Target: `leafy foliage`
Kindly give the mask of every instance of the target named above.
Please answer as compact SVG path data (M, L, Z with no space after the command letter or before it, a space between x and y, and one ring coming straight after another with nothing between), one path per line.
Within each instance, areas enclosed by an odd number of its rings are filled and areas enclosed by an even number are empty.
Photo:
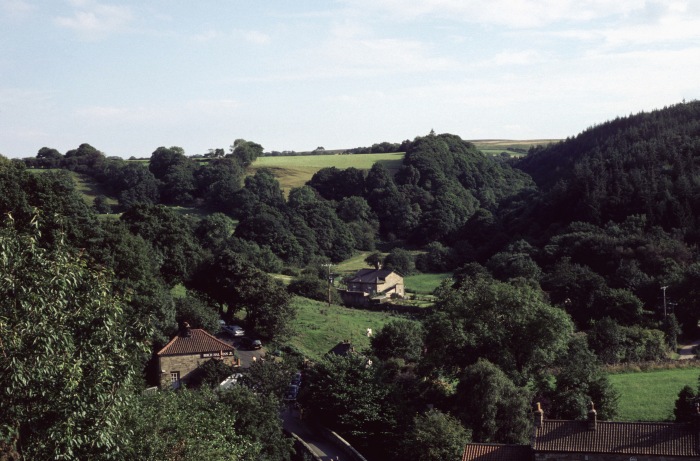
M112 289L111 274L89 268L84 258L73 253L59 240L51 251L40 248L37 243L38 230L31 234L20 234L11 226L0 231L0 393L3 404L0 410L0 437L14 445L26 459L84 459L96 457L119 457L121 441L117 429L126 406L126 392L130 390L137 372L139 354L144 352L136 339L145 333L135 334L129 328L147 328L147 325L130 325L125 316L125 298Z
M412 459L418 461L441 461L451 459L459 459L463 454L465 445L471 440L470 432L463 427L459 420L448 414L433 409L414 418L411 431L403 444L404 459Z
M525 389L517 387L498 367L486 360L481 359L476 363L466 368L460 379L456 390L454 407L458 409L460 418L465 426L471 429L474 441L478 442L519 443L527 443L531 430L529 395Z
M238 420L238 409L208 390L192 391L183 388L177 392L169 391L145 394L135 397L129 412L123 423L123 430L130 436L131 443L125 447L124 459L148 461L158 459L200 460L205 459L245 460L257 457L262 450L262 441L246 438L236 426L240 424Z

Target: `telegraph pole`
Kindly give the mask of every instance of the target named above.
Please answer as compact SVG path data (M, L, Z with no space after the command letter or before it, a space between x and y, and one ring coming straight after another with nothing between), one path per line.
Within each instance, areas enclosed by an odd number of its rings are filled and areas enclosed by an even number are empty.
M666 288L667 290L668 286L662 286L661 289L663 292L663 300L664 316L664 320L667 316L667 312L666 295Z
M332 283L331 268L333 265L329 263L325 264L322 264L323 267L327 267L328 269L328 273L327 277L328 283L328 305L330 308L331 304L331 291Z

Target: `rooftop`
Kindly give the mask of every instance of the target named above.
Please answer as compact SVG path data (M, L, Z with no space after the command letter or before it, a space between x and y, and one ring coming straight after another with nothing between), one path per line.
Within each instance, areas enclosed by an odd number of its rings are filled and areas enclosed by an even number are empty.
M385 280L387 276L396 272L388 269L360 269L349 282L354 283L375 283L379 280Z
M466 446L462 461L528 461L532 459L532 451L530 447L526 445L509 445L499 444L471 443Z
M235 351L234 347L216 338L202 329L189 329L190 335L186 336L180 334L176 336L164 347L157 354L158 356L185 355L218 352Z
M614 422L598 421L595 430L589 429L587 421L544 420L541 426L536 429L534 450L538 452L575 452L670 456L700 456L698 448L698 431L688 423L636 422Z

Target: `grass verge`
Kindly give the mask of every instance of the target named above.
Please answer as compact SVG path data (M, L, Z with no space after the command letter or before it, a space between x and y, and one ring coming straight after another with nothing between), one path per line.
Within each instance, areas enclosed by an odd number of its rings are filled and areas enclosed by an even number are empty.
M686 368L653 370L642 372L628 372L608 374L611 384L620 392L619 413L617 420L624 421L657 421L672 420L675 401L680 390L687 384L696 389L700 372L700 368L693 367Z
M347 308L336 305L329 306L325 303L296 296L292 301L297 310L297 317L293 324L295 335L287 342L311 360L318 360L341 341L348 340L354 344L356 350L360 351L370 347L370 340L366 334L367 328L371 328L375 332L382 328L393 316L385 312L378 312Z

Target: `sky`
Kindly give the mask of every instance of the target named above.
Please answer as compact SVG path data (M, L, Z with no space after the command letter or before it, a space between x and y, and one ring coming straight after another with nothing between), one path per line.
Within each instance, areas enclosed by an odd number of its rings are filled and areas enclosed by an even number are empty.
M65 152L87 142L107 155L147 157L159 146L181 146L189 156L230 146L236 138L257 142L267 151L351 148L387 141L397 142L434 132L455 134L464 139L525 139L564 138L616 117L661 108L687 100L700 99L700 0L254 0L0 0L0 154L9 157L31 157L44 145Z

